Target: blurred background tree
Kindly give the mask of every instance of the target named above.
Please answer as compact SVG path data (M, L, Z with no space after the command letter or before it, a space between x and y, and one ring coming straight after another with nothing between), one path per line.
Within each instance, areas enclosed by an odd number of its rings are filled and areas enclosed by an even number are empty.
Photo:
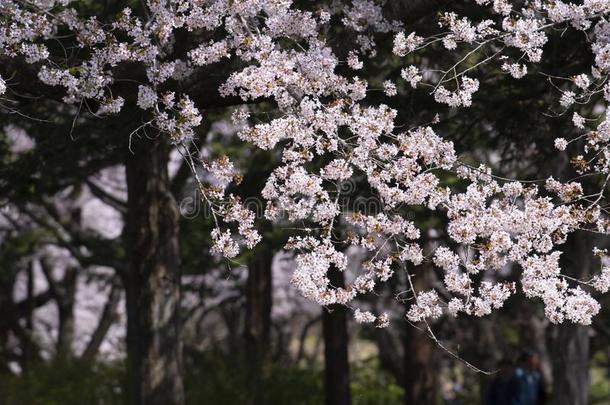
M234 404L482 404L492 376L476 372L441 348L427 333L406 322L403 315L410 304L400 294L407 289L407 280L397 272L385 288L361 304L393 314L393 326L385 330L353 324L340 308L319 308L299 297L289 284L293 257L281 249L291 232L262 220L264 207L257 197L273 164L281 158L272 152L256 150L237 140L229 116L235 108L247 108L253 116L269 114L271 103L236 107L234 101L212 96L207 99L205 124L198 129L196 144L203 155L230 156L240 167L244 180L231 190L257 212L264 243L228 264L209 253L211 218L199 201L190 169L175 150L153 134L130 136L143 119L141 110L102 120L50 99L39 99L26 82L18 99L18 114L6 112L0 115L0 266L0 404L105 404L140 403L152 376L141 375L142 370L158 369L166 382L157 393L160 403ZM517 296L510 299L504 309L484 319L440 319L431 326L445 347L483 370L496 370L503 359L515 359L523 349L537 351L546 387L556 404L610 403L609 311L602 312L591 327L550 326L541 309ZM511 86L511 79L498 68L488 70L480 80L496 91L477 94L474 107L456 114L447 108L439 129L467 159L488 164L501 176L531 180L570 170L565 155L547 147L552 134L573 130L565 117L546 118L552 87L535 75L529 75L524 86ZM467 14L476 12L460 1L389 1L385 11L415 31L426 32L440 8ZM544 74L579 72L590 64L583 37L562 37L575 45L558 47L557 38L546 45L550 56L537 69ZM431 98L402 84L393 102L405 127L433 121ZM371 87L381 88L385 77L398 77L402 64L392 54L389 34L375 58L365 64L366 77L379 77ZM424 230L427 250L449 241L438 218L425 211L404 210ZM565 266L573 276L586 276L592 266L583 249L583 235L575 235L566 246ZM426 263L412 270L420 287L443 289L432 266ZM346 204L374 203L364 180L345 189ZM104 5L84 2L101 20L110 19L126 2L107 1ZM221 83L233 66L222 64L203 86L202 94ZM436 59L461 57L433 47L415 56L433 65ZM359 251L350 251L350 277L357 272ZM497 277L514 280L510 268Z

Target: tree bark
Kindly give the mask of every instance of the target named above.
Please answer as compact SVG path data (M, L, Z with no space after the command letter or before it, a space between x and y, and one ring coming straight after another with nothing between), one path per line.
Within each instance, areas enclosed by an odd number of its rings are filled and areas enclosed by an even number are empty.
M404 368L406 364L403 352L405 348L402 331L397 328L376 328L375 332L376 344L378 351L380 366L391 373L398 382L405 381Z
M246 351L249 371L249 391L251 404L259 405L264 403L263 378L263 368L269 349L271 325L272 291L272 265L273 253L267 246L261 245L248 260L248 276L246 286L246 307L245 330Z
M53 267L45 258L40 261L41 269L49 285L49 289L56 303L58 310L58 333L56 347L56 354L58 359L66 360L72 356L72 344L74 337L75 324L74 313L74 307L78 272L76 268L72 267L67 267L64 274L60 280L56 280L53 274Z
M540 370L543 380L546 392L548 392L553 383L553 357L551 352L550 335L551 328L549 328L549 322L547 318L532 314L526 325L529 333L529 341L531 341L531 345L540 358Z
M588 401L589 379L589 327L572 324L565 322L557 326L557 336L554 344L553 367L553 396L555 405L586 405ZM571 235L566 244L565 252L562 256L562 265L565 274L578 279L587 279L592 272L593 257L589 247L594 246L593 237L580 233Z
M436 348L434 342L427 335L425 331L422 331L408 325L405 339L404 366L405 384L404 382L405 394L405 405L424 405L436 403L436 394L439 390L438 379L438 369L436 366Z
M87 363L92 363L95 359L103 341L107 334L115 319L118 306L121 294L121 289L115 281L112 286L106 303L104 307L96 328L92 334L88 343L80 358Z
M588 327L571 324L563 324L558 327L558 333L555 344L556 348L553 360L553 377L554 389L553 396L555 405L587 405L588 401L589 377L589 366L588 362L589 358L589 344Z
M404 373L405 405L424 405L436 403L437 394L439 390L438 377L438 356L436 344L427 334L426 330L420 330L407 323L405 332L404 351ZM431 263L425 263L415 268L415 275L412 280L414 286L417 291L422 291L430 289L434 282L434 272Z
M58 295L57 301L59 316L59 326L57 344L57 354L60 359L67 359L72 357L72 344L74 337L75 325L74 312L74 308L77 280L77 269L71 267L66 269L66 273L58 287L61 291Z
M27 374L31 365L32 355L34 348L30 343L33 336L33 316L35 307L34 304L34 274L33 263L31 260L27 266L26 273L27 271L27 292L26 301L27 307L26 314L25 329L30 337L30 339L26 340L23 345L22 358L22 370Z
M126 165L128 200L125 235L126 250L129 260L129 268L124 280L127 308L127 345L131 403L135 405L181 405L185 402L182 371L182 346L180 340L179 306L180 302L180 261L178 239L179 216L176 203L171 192L167 166L169 151L166 139L161 137L156 139L136 139L132 145L133 152L127 156Z
M323 308L323 334L325 346L325 405L350 405L351 401L349 371L348 350L347 311L346 306L336 305L332 305L327 308ZM344 286L344 280L343 273L332 268L329 272L329 277L332 285L339 287Z

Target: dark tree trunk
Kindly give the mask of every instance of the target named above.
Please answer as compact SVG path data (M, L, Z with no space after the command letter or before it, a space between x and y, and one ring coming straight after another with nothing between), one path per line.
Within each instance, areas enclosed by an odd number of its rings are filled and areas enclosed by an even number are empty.
M57 359L64 360L72 357L72 344L74 337L74 307L78 272L76 268L72 267L65 268L65 273L61 280L56 280L53 274L53 267L46 259L40 260L41 269L48 283L53 298L57 304L59 319L58 334L56 348Z
M57 345L57 354L59 358L66 359L72 356L72 344L74 337L75 324L74 315L74 306L76 290L77 274L77 269L73 268L67 268L65 276L56 288L60 290L57 295L57 301L59 316L59 325Z
M273 256L272 250L262 244L248 260L248 275L246 287L246 310L245 325L246 357L248 362L250 403L259 405L264 403L263 380L263 368L269 349L271 325L272 290L272 273L271 269Z
M436 347L433 341L427 336L426 332L417 329L413 327L408 327L405 340L404 368L405 382L404 386L405 390L405 405L426 405L436 403L436 394L439 390L438 379L438 370L435 366L436 351Z
M557 335L554 343L553 364L553 396L555 405L586 405L588 401L589 375L589 327L576 325L566 322L557 326ZM590 276L594 259L590 247L594 246L593 237L579 232L569 237L561 263L565 274L578 279L585 279Z
M126 161L128 200L128 211L126 220L125 247L129 260L129 268L124 281L126 292L127 314L127 344L131 403L135 405L180 405L184 403L184 392L182 370L182 347L180 341L179 307L180 303L180 261L178 239L178 224L179 216L176 204L171 192L167 168L169 150L166 142L162 137L154 140L146 139L136 140L132 146L133 154L129 154Z
M33 347L30 343L33 335L33 316L35 307L34 306L34 275L33 262L29 261L27 268L27 294L26 301L27 305L26 320L26 324L25 328L30 338L24 342L22 356L23 357L22 366L24 373L28 373L31 365Z
M87 363L91 363L94 361L103 341L114 321L117 314L117 310L122 290L116 281L111 288L108 299L104 307L96 328L92 334L88 343L81 357L82 360Z
M403 333L397 328L376 328L375 333L377 347L379 355L379 361L382 368L390 372L397 381L405 381L404 370L405 362L403 359L404 352Z
M15 305L12 299L14 278L11 271L6 270L5 274L0 274L0 361L2 368L7 367L8 362L7 355L5 351L7 342L10 334L11 321L10 320L17 317L14 313L15 309L14 310Z
M589 367L589 343L588 328L583 326L571 324L563 324L558 327L558 332L555 344L556 348L553 360L553 375L554 391L553 396L555 405L586 405L588 401L589 377L588 379Z
M426 330L420 330L408 324L405 331L404 352L404 375L405 405L424 405L436 403L437 394L439 390L438 377L438 355L436 343L427 335ZM412 280L414 286L417 291L424 291L430 289L434 282L434 272L431 263L425 263L415 268L415 275Z
M347 310L346 306L336 305L332 305L323 309L323 332L325 347L325 405L347 405L351 404L348 351ZM334 269L329 271L329 277L332 285L339 287L344 285L344 280L343 273Z
M553 358L551 350L551 333L552 329L548 327L550 323L546 317L532 314L527 324L527 328L529 335L527 341L531 341L531 345L540 358L540 371L543 379L543 383L545 388L545 392L548 393L553 383Z
M32 337L33 325L33 312L38 306L43 305L51 299L51 292L45 293L35 296L34 291L32 261L27 266L27 295L25 299L17 303L13 302L13 289L18 268L6 267L4 273L0 274L0 372L10 372L9 362L18 360L26 378L32 363L40 361L40 349ZM11 338L13 334L19 341L18 347L21 348L21 353L9 349L7 343ZM20 318L25 318L25 326L21 325Z

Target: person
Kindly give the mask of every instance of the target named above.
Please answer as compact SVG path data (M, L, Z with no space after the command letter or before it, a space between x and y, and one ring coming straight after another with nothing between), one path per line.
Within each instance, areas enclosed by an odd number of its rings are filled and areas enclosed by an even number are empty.
M546 398L543 380L540 371L540 360L537 353L530 351L524 351L520 357L518 367L513 371L511 380L509 384L509 405L541 405L545 403Z
M512 405L510 401L511 399L511 383L513 375L513 362L508 359L502 359L499 364L499 368L494 378L488 387L485 398L485 405Z

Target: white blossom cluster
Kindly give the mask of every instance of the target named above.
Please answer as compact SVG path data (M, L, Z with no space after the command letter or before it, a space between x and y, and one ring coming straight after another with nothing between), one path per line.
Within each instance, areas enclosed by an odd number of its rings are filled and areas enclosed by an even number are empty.
M541 300L551 321L589 324L600 306L582 287L575 287L560 273L558 248L574 230L591 229L607 234L610 225L600 208L603 194L585 195L580 183L547 179L544 190L516 181L496 180L487 167L469 167L457 159L455 148L430 126L416 125L407 130L395 123L398 111L368 97L370 89L365 67L381 46L377 35L393 33L392 51L399 59L428 46L440 46L463 57L440 72L429 72L425 66L406 65L399 75L413 88L432 86L431 98L452 108L471 107L483 85L475 75L487 64L499 62L498 68L517 79L527 76L530 65L541 61L550 31L558 27L583 31L590 39L594 63L589 71L567 79L557 101L566 111L601 98L610 103L610 22L610 1L586 0L577 5L557 0L528 0L520 10L504 0L475 0L490 18L477 22L450 12L439 17L441 33L430 38L403 32L401 24L384 18L382 2L367 0L337 1L314 12L302 9L291 0L218 0L206 2L191 0L147 0L148 17L138 17L127 7L112 24L102 24L94 17L82 16L66 1L26 2L6 0L0 1L0 53L3 57L20 58L38 68L38 78L47 85L65 89L64 102L77 105L95 101L98 114L119 114L126 101L111 91L121 67L136 63L144 68L135 104L151 117L145 124L165 133L178 146L187 145L204 118L183 85L183 92L166 90L168 82L187 83L199 69L231 59L241 62L217 91L224 97L238 97L245 102L270 99L278 109L257 122L240 109L232 117L240 125L239 138L263 149L277 149L282 163L272 171L261 194L267 201L265 216L272 221L300 224L302 233L290 239L286 247L297 252L293 284L302 295L322 305L347 304L392 278L396 270L429 261L442 270L444 295L435 291L412 291L413 304L406 317L414 322L462 313L483 316L498 308L518 289L514 284L493 281L493 273L512 263L522 269L521 287L526 296ZM254 228L254 217L234 196L224 197L229 182L239 181L239 175L227 158L202 163L213 181L199 189L214 213L213 252L231 258L239 254L241 244L251 249L261 237ZM572 160L580 173L600 174L610 180L610 121L604 117L587 117L574 110L573 124L584 132L585 148ZM405 207L422 206L448 217L447 233L457 248L438 247L431 257L424 257L418 228L404 217ZM349 211L339 204L342 183L351 181L364 183L381 202L380 212ZM346 246L358 246L369 252L360 274L346 287L332 286L328 276L329 270L346 270ZM61 29L74 35L74 46L87 56L70 66L51 55L48 46ZM201 34L201 41L189 49L184 60L172 57L178 29ZM333 46L330 24L338 24L353 37L339 54ZM386 327L389 317L355 309L356 321ZM605 293L610 287L610 272L606 267L588 284ZM404 90L398 78L390 78L382 84L385 96L394 98ZM441 180L446 172L453 172L467 185L465 191L452 189ZM565 151L573 140L559 138L554 141L556 148ZM186 153L196 177L199 165ZM0 78L0 95L11 85ZM474 54L485 56L471 66ZM491 275L476 283L481 272ZM227 224L237 224L236 234Z

